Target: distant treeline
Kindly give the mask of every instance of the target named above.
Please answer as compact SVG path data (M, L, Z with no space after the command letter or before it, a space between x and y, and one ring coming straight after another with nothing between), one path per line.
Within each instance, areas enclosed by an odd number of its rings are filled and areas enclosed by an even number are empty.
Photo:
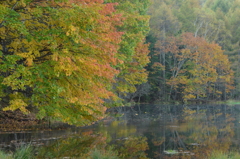
M240 35L240 1L236 0L186 0L182 1L176 0L153 0L148 13L150 16L150 25L151 31L146 40L150 43L150 56L151 61L147 68L149 72L148 82L151 86L151 90L145 99L152 101L158 100L163 101L177 100L184 101L195 99L204 100L216 100L239 99L240 91L239 87L240 79L239 69L240 55L239 39Z

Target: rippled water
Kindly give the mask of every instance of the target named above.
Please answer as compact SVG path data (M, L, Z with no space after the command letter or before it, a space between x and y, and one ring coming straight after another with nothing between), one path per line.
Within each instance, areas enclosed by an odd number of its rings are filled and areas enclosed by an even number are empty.
M110 147L114 152L116 149L121 158L131 159L138 158L149 158L153 159L164 158L205 158L212 152L216 150L223 152L232 151L238 151L240 142L240 106L214 105L142 105L129 108L117 108L114 113L122 116L115 120L109 118L89 127L74 129L70 129L59 131L40 131L16 133L16 132L0 134L0 141L1 147L10 149L18 146L22 144L31 142L32 145L39 147L37 153L37 158L62 158L67 157L74 158L86 158L92 150L96 148L104 150Z

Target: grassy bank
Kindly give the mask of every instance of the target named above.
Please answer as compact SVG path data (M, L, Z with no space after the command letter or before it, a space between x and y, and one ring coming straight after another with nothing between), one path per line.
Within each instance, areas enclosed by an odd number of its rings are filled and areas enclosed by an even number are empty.
M38 159L39 157L33 152L35 152L31 146L32 145L26 145L28 146L24 146L16 150L16 152L8 152L0 151L0 159ZM89 159L119 159L118 154L118 152L111 149L106 150L100 149L96 149L96 148L92 150L87 154L90 155L86 158Z
M0 151L0 159L32 159L36 158L34 156L33 148L29 145L25 146L24 146L16 150L17 151L13 153L11 152L7 153L3 151Z
M212 153L208 159L240 159L240 155L239 152L233 152L225 153L217 151L216 151L212 152Z

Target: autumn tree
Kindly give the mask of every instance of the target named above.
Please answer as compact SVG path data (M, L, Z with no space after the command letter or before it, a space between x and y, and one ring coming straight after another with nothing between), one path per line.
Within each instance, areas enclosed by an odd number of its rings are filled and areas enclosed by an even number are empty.
M123 25L119 26L118 30L124 33L122 37L122 40L119 45L120 47L118 51L118 58L122 60L121 64L117 65L116 69L121 72L116 76L116 82L113 91L117 94L120 99L125 99L128 103L131 99L132 93L136 92L142 83L146 83L147 81L148 74L145 67L149 61L149 57L148 56L149 52L148 48L148 44L145 43L145 38L149 31L149 16L147 16L147 12L149 1L147 0L105 0L105 2L117 2L116 11L117 13L121 14L124 19ZM121 104L124 102L118 102Z
M111 91L112 85L115 81L115 76L120 72L115 67L123 62L118 53L119 45L123 32L117 30L116 26L121 27L123 18L115 12L116 3L105 3L101 0L83 1L74 0L68 1L31 1L27 0L15 1L5 0L0 2L0 66L1 70L0 73L1 101L3 110L14 110L19 109L23 112L27 113L30 111L37 112L38 117L41 118L48 116L71 124L84 125L92 122L101 118L106 108L104 104L104 99L109 99L113 100L116 96ZM140 56L136 55L136 60Z
M216 98L226 98L226 94L232 87L232 77L233 73L230 68L230 64L226 55L223 54L223 50L221 50L221 47L214 43L208 43L204 38L196 37L190 33L186 33L179 37L169 37L166 44L157 43L156 47L159 47L165 49L162 51L168 53L168 58L166 70L170 75L169 79L166 81L169 86L169 100L171 96L173 99L180 98L185 99L183 100L205 98L203 99ZM157 53L161 55L161 52Z

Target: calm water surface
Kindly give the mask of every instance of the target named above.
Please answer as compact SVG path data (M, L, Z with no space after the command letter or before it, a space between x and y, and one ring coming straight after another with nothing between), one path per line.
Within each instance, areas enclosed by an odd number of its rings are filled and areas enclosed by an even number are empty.
M121 157L126 159L143 158L157 159L162 158L184 158L188 159L195 158L203 159L213 151L217 150L222 152L235 151L239 151L240 137L240 105L231 106L223 105L142 105L129 108L118 108L114 113L122 115L115 120L111 118L104 120L92 126L83 128L52 131L17 132L5 133L0 133L0 147L3 149L13 149L29 142L37 148L37 158L86 158L92 150L96 148L102 150L108 149L117 150Z

